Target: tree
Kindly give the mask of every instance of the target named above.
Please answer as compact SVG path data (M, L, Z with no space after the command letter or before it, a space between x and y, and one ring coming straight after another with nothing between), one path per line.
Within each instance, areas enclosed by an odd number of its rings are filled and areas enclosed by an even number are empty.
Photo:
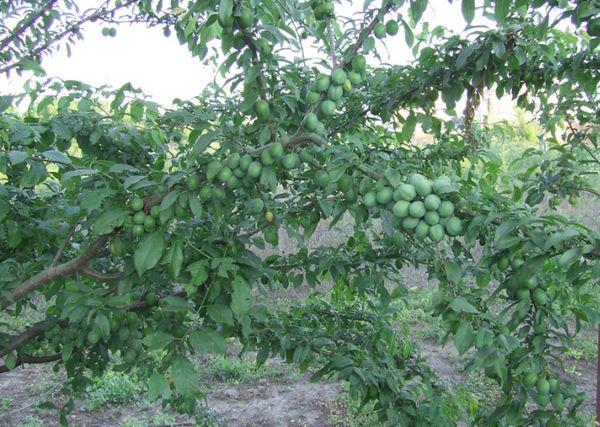
M97 9L80 12L72 2L41 1L1 3L0 72L44 71L39 63L46 54L79 38L87 21L102 20L108 37L122 21L161 25L200 58L218 60L225 85L213 85L195 102L178 101L174 110L146 100L128 84L116 90L97 90L81 82L51 80L20 95L0 97L0 256L0 311L15 318L34 311L45 317L16 334L0 333L0 374L23 364L55 362L65 367L74 393L84 387L90 374L101 375L111 361L125 371L135 366L147 378L150 399L161 399L191 414L201 393L190 354L225 352L228 338L241 341L245 351L256 350L258 363L277 355L305 369L316 368L313 379L333 376L349 382L353 393L374 404L382 419L396 425L447 425L469 416L414 347L409 334L393 328L393 300L403 297L402 283L390 291L405 265L426 266L430 278L439 281L434 313L443 319L456 349L501 386L503 394L495 410L476 424L562 425L575 415L583 397L572 383L559 378L560 356L576 336L582 323L598 324L599 314L594 308L600 270L598 232L554 213L542 214L541 205L592 191L591 180L598 171L598 17L593 1L461 1L467 28L459 36L420 21L428 6L427 0L366 2L358 18L340 19L331 1L170 1L106 1ZM550 154L534 149L523 154L536 163L507 183L499 173L501 161L489 150L474 117L484 89L511 96L520 107L533 113L545 132ZM276 311L255 301L259 287L315 285L328 280L332 284L290 311ZM345 216L352 217L354 232L342 245L308 250L305 243L322 219L333 226ZM378 42L401 31L417 59L409 66L374 64ZM255 251L268 243L277 247L280 229L298 241L297 253L259 258ZM462 96L467 100L460 126L434 113L439 101L452 117ZM436 141L423 149L411 143L417 125ZM303 41L319 46L314 58L304 56ZM26 101L25 112L15 106Z

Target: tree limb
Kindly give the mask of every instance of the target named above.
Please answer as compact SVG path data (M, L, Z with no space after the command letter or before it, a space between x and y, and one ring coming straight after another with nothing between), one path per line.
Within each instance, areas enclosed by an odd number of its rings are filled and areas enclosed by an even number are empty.
M36 275L18 285L12 292L12 301L5 298L0 298L0 308L4 309L13 304L16 300L21 298L57 278L67 276L77 271L81 271L93 257L95 257L98 253L105 245L112 233L97 237L83 254L76 258L60 265L48 267Z
M28 18L22 21L22 25L17 28L3 40L0 43L0 51L7 47L15 38L19 36L36 22L40 18L42 17L44 13L52 8L57 2L57 0L49 0L42 8L37 11L32 13Z
M78 225L79 225L79 222L77 222L71 226L67 235L63 241L52 261L51 266L55 265L60 259L65 249L72 237L76 230Z
M15 367L13 369L21 365L26 364L39 364L48 363L62 359L62 354L52 354L54 355L40 356L33 356L25 355L18 358L17 359ZM11 370L4 365L0 365L0 373L5 373Z

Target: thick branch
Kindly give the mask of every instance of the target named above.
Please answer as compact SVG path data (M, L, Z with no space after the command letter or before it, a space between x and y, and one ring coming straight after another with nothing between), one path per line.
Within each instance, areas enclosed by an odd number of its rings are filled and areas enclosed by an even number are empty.
M105 234L95 239L90 245L84 254L72 260L57 266L51 266L29 279L23 282L16 288L12 292L12 301L2 298L0 301L0 308L4 309L13 304L14 301L23 297L59 277L65 277L77 271L81 271L93 257L95 257L98 253L105 245L108 239L111 234Z
M62 359L62 354L52 354L54 355L42 356L33 356L25 355L18 358L17 359L15 367L25 364L39 364L48 363ZM10 371L5 365L0 365L0 373L4 373Z

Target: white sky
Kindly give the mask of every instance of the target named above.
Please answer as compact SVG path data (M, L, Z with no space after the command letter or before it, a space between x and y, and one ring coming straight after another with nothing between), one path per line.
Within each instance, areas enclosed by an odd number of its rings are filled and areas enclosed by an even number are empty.
M71 57L67 57L65 49L45 59L43 65L48 77L79 80L96 86L107 85L118 87L127 82L141 89L154 100L164 105L169 105L174 98L190 99L197 95L213 79L215 71L212 67L203 65L201 61L191 56L185 46L180 46L174 34L169 38L163 37L162 28L149 29L141 25L122 25L117 28L117 36L113 38L102 36L101 31L102 25L90 23L84 27L84 39L73 46ZM422 21L427 21L434 25L442 25L459 32L466 26L460 10L460 1L450 5L447 0L436 0L429 3L434 5L428 9ZM413 58L404 40L403 27L396 36L384 39L387 48L383 48L383 44L377 41L383 61L394 64L407 63ZM0 93L19 92L30 73L22 77L12 74L9 79L5 76L0 76ZM336 12L346 15L362 8L362 1L336 5ZM98 4L99 0L83 0L81 7Z

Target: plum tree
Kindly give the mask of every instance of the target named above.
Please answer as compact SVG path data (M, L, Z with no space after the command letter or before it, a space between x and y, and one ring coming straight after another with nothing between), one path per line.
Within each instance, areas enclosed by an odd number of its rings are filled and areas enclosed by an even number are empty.
M223 85L214 84L193 101L178 101L168 110L145 98L129 84L115 90L53 79L30 85L24 94L0 95L0 311L26 328L0 331L0 374L27 363L52 363L64 366L73 395L84 389L90 375L102 375L111 364L124 371L134 368L148 382L148 399L160 399L181 411L194 414L203 395L191 354L226 352L228 340L237 340L262 363L275 355L312 371L312 378L334 377L348 382L353 393L390 425L565 425L573 422L584 397L561 375L557 361L577 336L569 325L596 324L600 318L592 303L597 294L600 250L597 232L542 207L556 208L558 199L576 203L583 192L597 194L590 183L598 171L598 22L592 1L564 2L461 1L465 21L472 25L476 7L488 18L456 35L422 23L430 1L367 1L363 12L342 17L344 9L328 0L302 2L109 0L96 10L50 10L56 2L34 1L1 7L0 73L32 71L43 77L42 60L58 48L74 44L89 21L102 22L109 37L123 21L163 27L197 57L219 65ZM438 285L431 313L440 318L458 352L499 385L500 396L493 411L474 414L430 368L405 328L394 327L396 301L406 293L397 278L408 264L425 268ZM485 90L510 97L538 121L550 150L530 148L524 155L531 162L525 172L506 172L475 114ZM266 288L311 286L312 297L283 311L254 302L257 283ZM416 58L404 66L380 62L378 46L402 30ZM306 246L320 224L334 225L345 217L352 221L354 230L341 245ZM280 229L299 241L298 252L259 257L255 249L279 244ZM417 127L434 141L423 149L413 137ZM28 324L32 311L45 319ZM303 43L317 46L308 58ZM460 99L467 103L463 113L455 112ZM64 421L70 404L59 407Z

